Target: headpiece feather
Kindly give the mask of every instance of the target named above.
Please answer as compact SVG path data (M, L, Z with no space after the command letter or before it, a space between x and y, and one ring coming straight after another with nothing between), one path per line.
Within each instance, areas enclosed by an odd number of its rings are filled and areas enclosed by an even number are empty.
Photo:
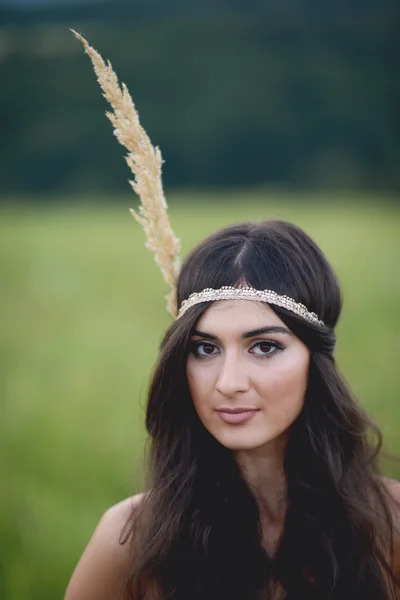
M161 153L158 147L153 147L149 138L139 121L139 116L125 83L120 84L110 62L105 63L99 53L89 45L86 39L75 31L71 30L82 43L91 60L104 97L111 105L113 112L106 113L114 128L114 134L122 145L128 150L128 154L125 158L128 165L135 177L134 181L128 181L140 198L141 204L138 210L130 209L131 213L142 226L147 236L146 247L154 254L155 259L163 274L165 280L171 288L167 297L167 310L173 317L177 317L176 284L180 266L179 256L180 248L180 242L173 232L167 212L167 203L163 192L162 179L162 160Z

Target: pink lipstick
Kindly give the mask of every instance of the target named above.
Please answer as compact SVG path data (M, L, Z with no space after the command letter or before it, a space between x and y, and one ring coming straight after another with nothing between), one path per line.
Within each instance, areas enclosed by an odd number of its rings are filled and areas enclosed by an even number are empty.
M240 424L245 422L252 418L258 411L258 409L252 409L248 410L242 409L235 409L234 411L230 410L222 409L218 409L217 412L221 418L223 420L228 423L233 424Z

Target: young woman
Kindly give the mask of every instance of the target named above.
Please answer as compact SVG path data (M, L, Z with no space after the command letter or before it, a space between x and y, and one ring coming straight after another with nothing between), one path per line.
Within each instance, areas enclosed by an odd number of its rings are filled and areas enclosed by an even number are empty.
M297 226L281 221L238 224L218 231L198 245L182 265L177 284L178 316L165 335L149 391L146 424L151 441L148 490L111 508L103 517L72 577L65 600L165 599L172 600L355 600L387 600L400 597L399 540L400 484L380 477L375 461L381 444L379 432L360 408L334 365L335 329L341 310L341 294L335 274L317 245Z

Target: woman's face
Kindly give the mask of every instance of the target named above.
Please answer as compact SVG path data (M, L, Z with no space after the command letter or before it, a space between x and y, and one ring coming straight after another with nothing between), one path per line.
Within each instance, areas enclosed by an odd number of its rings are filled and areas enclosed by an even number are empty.
M299 414L303 405L307 384L310 353L304 343L291 332L267 304L243 300L215 302L198 320L191 339L192 348L187 360L187 378L195 409L203 425L222 445L233 450L249 450L263 447L286 437L287 431Z

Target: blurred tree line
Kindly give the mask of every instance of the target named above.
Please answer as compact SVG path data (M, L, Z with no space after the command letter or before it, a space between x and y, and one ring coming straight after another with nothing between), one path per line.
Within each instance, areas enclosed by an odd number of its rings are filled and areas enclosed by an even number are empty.
M239 186L257 183L290 188L337 188L396 191L400 189L399 47L400 3L392 0L275 0L265 1L243 0L118 0L86 4L30 9L0 8L0 115L1 123L0 190L2 194L31 192L52 197L55 193L112 192L127 191L129 172L121 158L123 150L111 136L111 126L104 116L106 108L88 58L68 28L72 27L82 33L104 58L109 58L121 80L126 82L153 143L160 146L165 160L163 181L170 186Z

